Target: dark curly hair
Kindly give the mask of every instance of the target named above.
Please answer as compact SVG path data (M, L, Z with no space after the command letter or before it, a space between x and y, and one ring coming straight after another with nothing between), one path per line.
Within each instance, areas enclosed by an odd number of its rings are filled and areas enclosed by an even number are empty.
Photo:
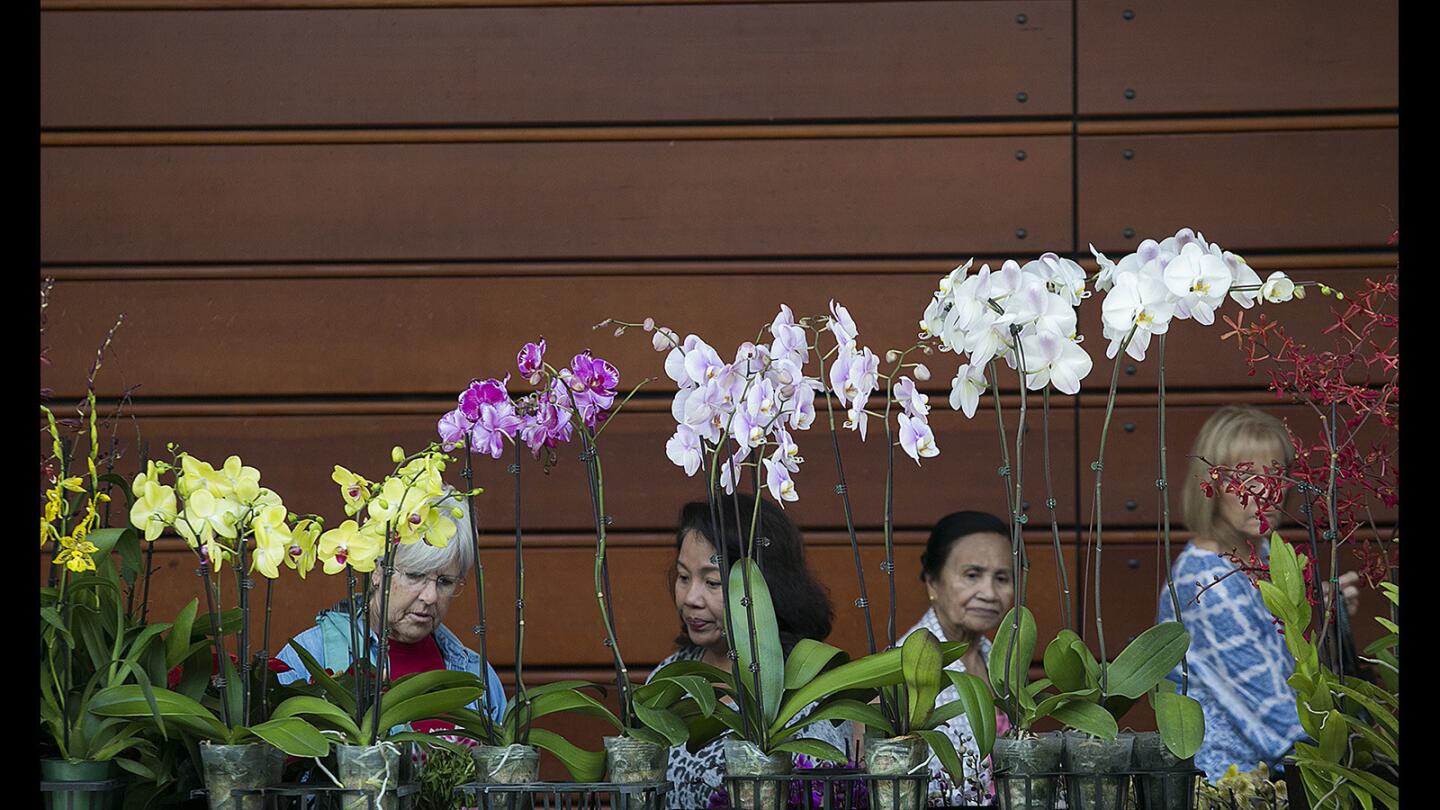
M833 611L826 588L819 583L806 565L801 532L778 506L761 497L758 536L762 546L756 549L760 568L764 575L776 613L782 647L787 655L800 638L823 640L832 632ZM677 553L689 532L696 532L716 548L715 538L723 533L726 558L732 566L742 555L742 531L748 536L755 498L746 494L736 493L743 527L736 527L734 504L729 496L720 496L720 532L716 531L709 504L704 501L687 503L681 509L676 537ZM683 648L692 645L683 623L676 644ZM673 566L669 574L672 593L676 574Z

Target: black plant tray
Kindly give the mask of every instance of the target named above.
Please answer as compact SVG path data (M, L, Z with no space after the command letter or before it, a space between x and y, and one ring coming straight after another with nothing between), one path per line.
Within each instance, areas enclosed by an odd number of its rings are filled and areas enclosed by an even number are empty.
M670 790L667 782L641 783L589 782L537 782L514 784L471 783L456 786L455 791L464 795L467 807L489 810L593 810L600 808L637 808L641 810L666 810L665 795Z
M335 810L343 807L346 799L364 797L370 810L378 810L377 791L366 789L353 789L322 785L300 784L282 784L256 789L235 789L231 791L232 798L251 797L260 797L260 806L266 810ZM398 798L400 810L408 810L413 807L420 786L413 784L402 784L387 792ZM191 798L205 797L209 792L203 788L191 791ZM242 805L252 809L255 802L249 802Z

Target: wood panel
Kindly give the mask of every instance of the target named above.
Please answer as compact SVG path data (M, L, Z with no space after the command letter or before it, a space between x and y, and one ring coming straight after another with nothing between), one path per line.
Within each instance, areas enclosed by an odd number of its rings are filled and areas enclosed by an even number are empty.
M355 9L334 11L100 12L46 13L41 17L41 125L45 128L183 128L462 125L488 124L924 118L1067 115L1070 108L1070 6L1058 0L983 3L908 2L528 8Z
M1248 388L1265 389L1273 364L1259 361L1256 375L1250 377L1246 357L1236 337L1222 338L1234 329L1225 319L1247 326L1257 323L1260 317L1279 322L1289 336L1315 350L1339 350L1336 337L1323 332L1337 321L1336 311L1344 312L1346 305L1324 296L1311 287L1305 298L1277 305L1261 303L1246 311L1228 297L1219 309L1214 323L1207 327L1192 320L1172 320L1166 336L1165 363L1166 386L1169 391L1198 388L1221 389ZM1093 301L1080 309L1079 327L1095 365L1083 385L1082 394L1095 394L1103 406L1116 361L1105 357L1109 342L1102 337L1101 307ZM1283 271L1295 281L1318 281L1351 296L1365 289L1364 281L1394 275L1395 264L1365 269L1310 270L1287 268ZM1136 361L1128 355L1121 356L1118 386L1123 390L1157 390L1160 365L1159 338L1152 336L1144 361ZM1364 380L1364 365L1358 362L1350 377L1355 383ZM1262 280L1274 271L1256 268ZM1115 252L1108 257L1118 261L1123 254ZM1086 404L1097 402L1087 395Z
M800 316L825 314L832 298L848 306L860 329L860 340L878 353L910 345L918 320L940 277L954 264L936 261L931 272L830 273L820 285L811 269L792 274L786 264L753 264L750 273L640 273L644 266L631 265L623 276L583 276L242 279L212 278L129 280L118 270L103 280L60 280L52 293L44 340L51 365L43 369L43 382L61 398L80 396L93 356L118 313L126 316L97 382L101 395L114 396L137 384L136 397L240 397L367 396L380 392L451 398L473 377L513 374L515 354L524 342L545 336L552 357L566 358L586 347L615 363L627 388L649 377L644 392L674 391L648 335L636 329L618 338L592 326L609 316L636 323L647 316L684 334L695 332L724 354L757 335L785 302ZM1264 387L1265 377L1250 377L1235 344L1219 342L1230 327L1220 320L1210 328L1176 321L1167 340L1167 386L1175 390L1206 387ZM1333 323L1332 300L1313 293L1304 300L1246 311L1248 324L1260 313L1281 321L1291 335L1321 347L1334 343L1320 331ZM1080 328L1095 364L1084 388L1104 395L1112 370L1100 328L1100 297L1080 307ZM1366 279L1393 273L1393 266L1368 269L1308 271L1289 268L1295 280L1321 280L1353 295ZM942 352L923 358L931 372L932 406L943 410L958 358ZM1143 362L1122 361L1121 387L1154 390L1158 345ZM1017 391L1019 381L1007 372L999 379L1003 390ZM1220 313L1234 319L1241 308L1227 301ZM467 312L483 313L483 322L470 324Z
M1172 234L1182 227L1199 227L1208 237L1234 251L1355 248L1379 249L1398 225L1398 129L1186 135L1087 136L1079 138L1077 164L1080 188L1078 213L1081 239L1108 253L1131 250L1146 236Z
M1065 243L1071 223L1063 196L1041 192L1064 185L1071 169L1065 137L896 139L334 146L46 148L41 159L41 259L46 263L520 258L900 254L998 251Z
M524 342L545 336L552 361L587 348L615 363L626 387L653 376L645 391L674 391L648 335L636 329L619 338L592 326L608 316L636 323L649 316L683 334L696 333L727 357L772 321L783 301L799 316L826 314L832 297L848 307L860 330L860 339L878 354L912 345L918 321L941 276L956 263L941 261L928 273L836 275L817 285L814 275L787 274L783 265L757 265L751 273L718 275L643 273L643 265L623 277L541 275L524 278L411 278L131 281L58 282L52 295L45 339L51 363L43 380L61 396L79 396L95 352L118 312L127 315L99 381L101 393L114 395L139 382L138 396L220 396L368 395L379 391L454 397L471 378L513 373L516 353ZM950 355L929 356L933 388L947 387L959 363ZM175 340L176 335L204 336L203 352ZM217 373L211 357L226 357L223 373ZM933 406L949 408L941 398Z
M436 415L361 415L144 417L120 427L117 439L124 455L117 467L128 478L136 469L135 437L138 430L149 444L152 458L163 457L169 442L216 465L233 453L261 471L264 484L278 492L292 510L342 520L342 504L330 474L337 463L374 480L390 471L389 450L396 443L413 450L435 439L434 424L446 405L437 405ZM606 487L606 507L615 531L673 531L682 504L705 497L702 477L689 478L665 457L665 444L675 429L669 411L624 413L607 426L601 440ZM1005 489L996 472L1000 462L993 422L956 417L935 420L934 427L941 453L921 466L897 451L895 517L897 526L926 529L947 512L971 508L1006 514ZM563 449L548 475L528 456L521 469L525 529L540 532L585 532L594 528L585 471L572 447ZM807 460L795 477L801 500L786 507L793 520L806 529L844 529L844 513L833 488L837 482L827 429L819 427L795 436ZM882 525L885 457L883 428L872 424L868 444L846 430L840 440L856 523L872 531ZM483 456L475 460L475 483L488 491L476 501L483 530L504 535L513 525L513 482L506 470L509 454L503 461ZM1068 416L1053 427L1054 479L1061 523L1073 524L1073 426ZM1036 440L1025 450L1032 491L1040 492L1041 448ZM1043 495L1034 496L1033 520L1049 520L1042 511ZM460 465L451 465L446 479L460 486Z
M1311 3L1302 0L1257 4L1236 0L1195 4L1117 0L1077 3L1078 91L1081 114L1131 115L1234 111L1276 111L1398 107L1398 1L1355 3L1338 0Z
M1155 482L1159 477L1157 409L1152 405L1144 407L1116 407L1107 440L1106 463L1102 476L1105 526L1157 526L1161 510ZM1167 457L1172 527L1184 526L1181 502L1183 488L1198 485L1186 473L1192 443L1215 406L1167 406ZM1104 417L1103 409L1086 408L1081 411L1080 449L1083 520L1088 521L1092 510L1094 475L1087 467L1097 456ZM1307 406L1277 402L1260 406L1266 412L1286 421L1292 431L1318 441L1320 426L1315 414ZM1357 443L1362 449L1374 441L1384 441L1394 448L1395 434L1386 435L1377 423L1365 425ZM1395 520L1397 511L1378 502L1372 504L1375 520L1385 525Z

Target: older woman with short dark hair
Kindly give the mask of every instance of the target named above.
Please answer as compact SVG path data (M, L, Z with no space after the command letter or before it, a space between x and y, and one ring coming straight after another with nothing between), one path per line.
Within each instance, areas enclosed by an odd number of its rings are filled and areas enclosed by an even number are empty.
M461 516L456 518L448 508L441 510L442 519L454 522L455 532L446 546L433 546L423 541L397 546L394 551L394 570L386 606L389 641L388 677L392 680L413 673L443 669L480 674L480 656L468 648L442 622L475 565L474 543L467 504L450 490L446 506L458 506ZM302 647L321 666L333 672L343 672L352 665L350 616L346 599L317 616L316 625L298 635L275 657L291 669L277 676L282 685L307 676L308 671L291 645ZM372 597L360 620L361 633L369 632L372 649L378 649L378 640L371 628L379 625L382 575L378 563L372 575ZM502 684L492 667L486 666L486 710L497 719L501 718L506 703Z

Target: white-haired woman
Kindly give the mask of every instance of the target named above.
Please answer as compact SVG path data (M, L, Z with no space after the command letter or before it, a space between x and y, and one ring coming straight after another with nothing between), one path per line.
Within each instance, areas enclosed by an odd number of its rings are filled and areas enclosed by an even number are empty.
M388 674L392 680L409 674L440 669L470 672L480 676L480 656L466 647L442 622L474 566L474 546L467 504L460 499L461 517L457 518L442 509L442 519L454 521L456 530L446 547L437 547L421 542L396 546L386 611L388 615ZM320 666L333 673L345 672L352 665L351 626L347 600L317 615L315 626L299 634L275 657L290 669L277 674L282 685L308 676L308 671L293 646L302 647ZM368 628L379 625L382 573L378 565L372 575L372 595L364 616L360 617L361 633L369 632L372 649L378 649L378 639ZM485 702L488 713L497 720L502 716L506 703L502 684L493 669L487 665Z

